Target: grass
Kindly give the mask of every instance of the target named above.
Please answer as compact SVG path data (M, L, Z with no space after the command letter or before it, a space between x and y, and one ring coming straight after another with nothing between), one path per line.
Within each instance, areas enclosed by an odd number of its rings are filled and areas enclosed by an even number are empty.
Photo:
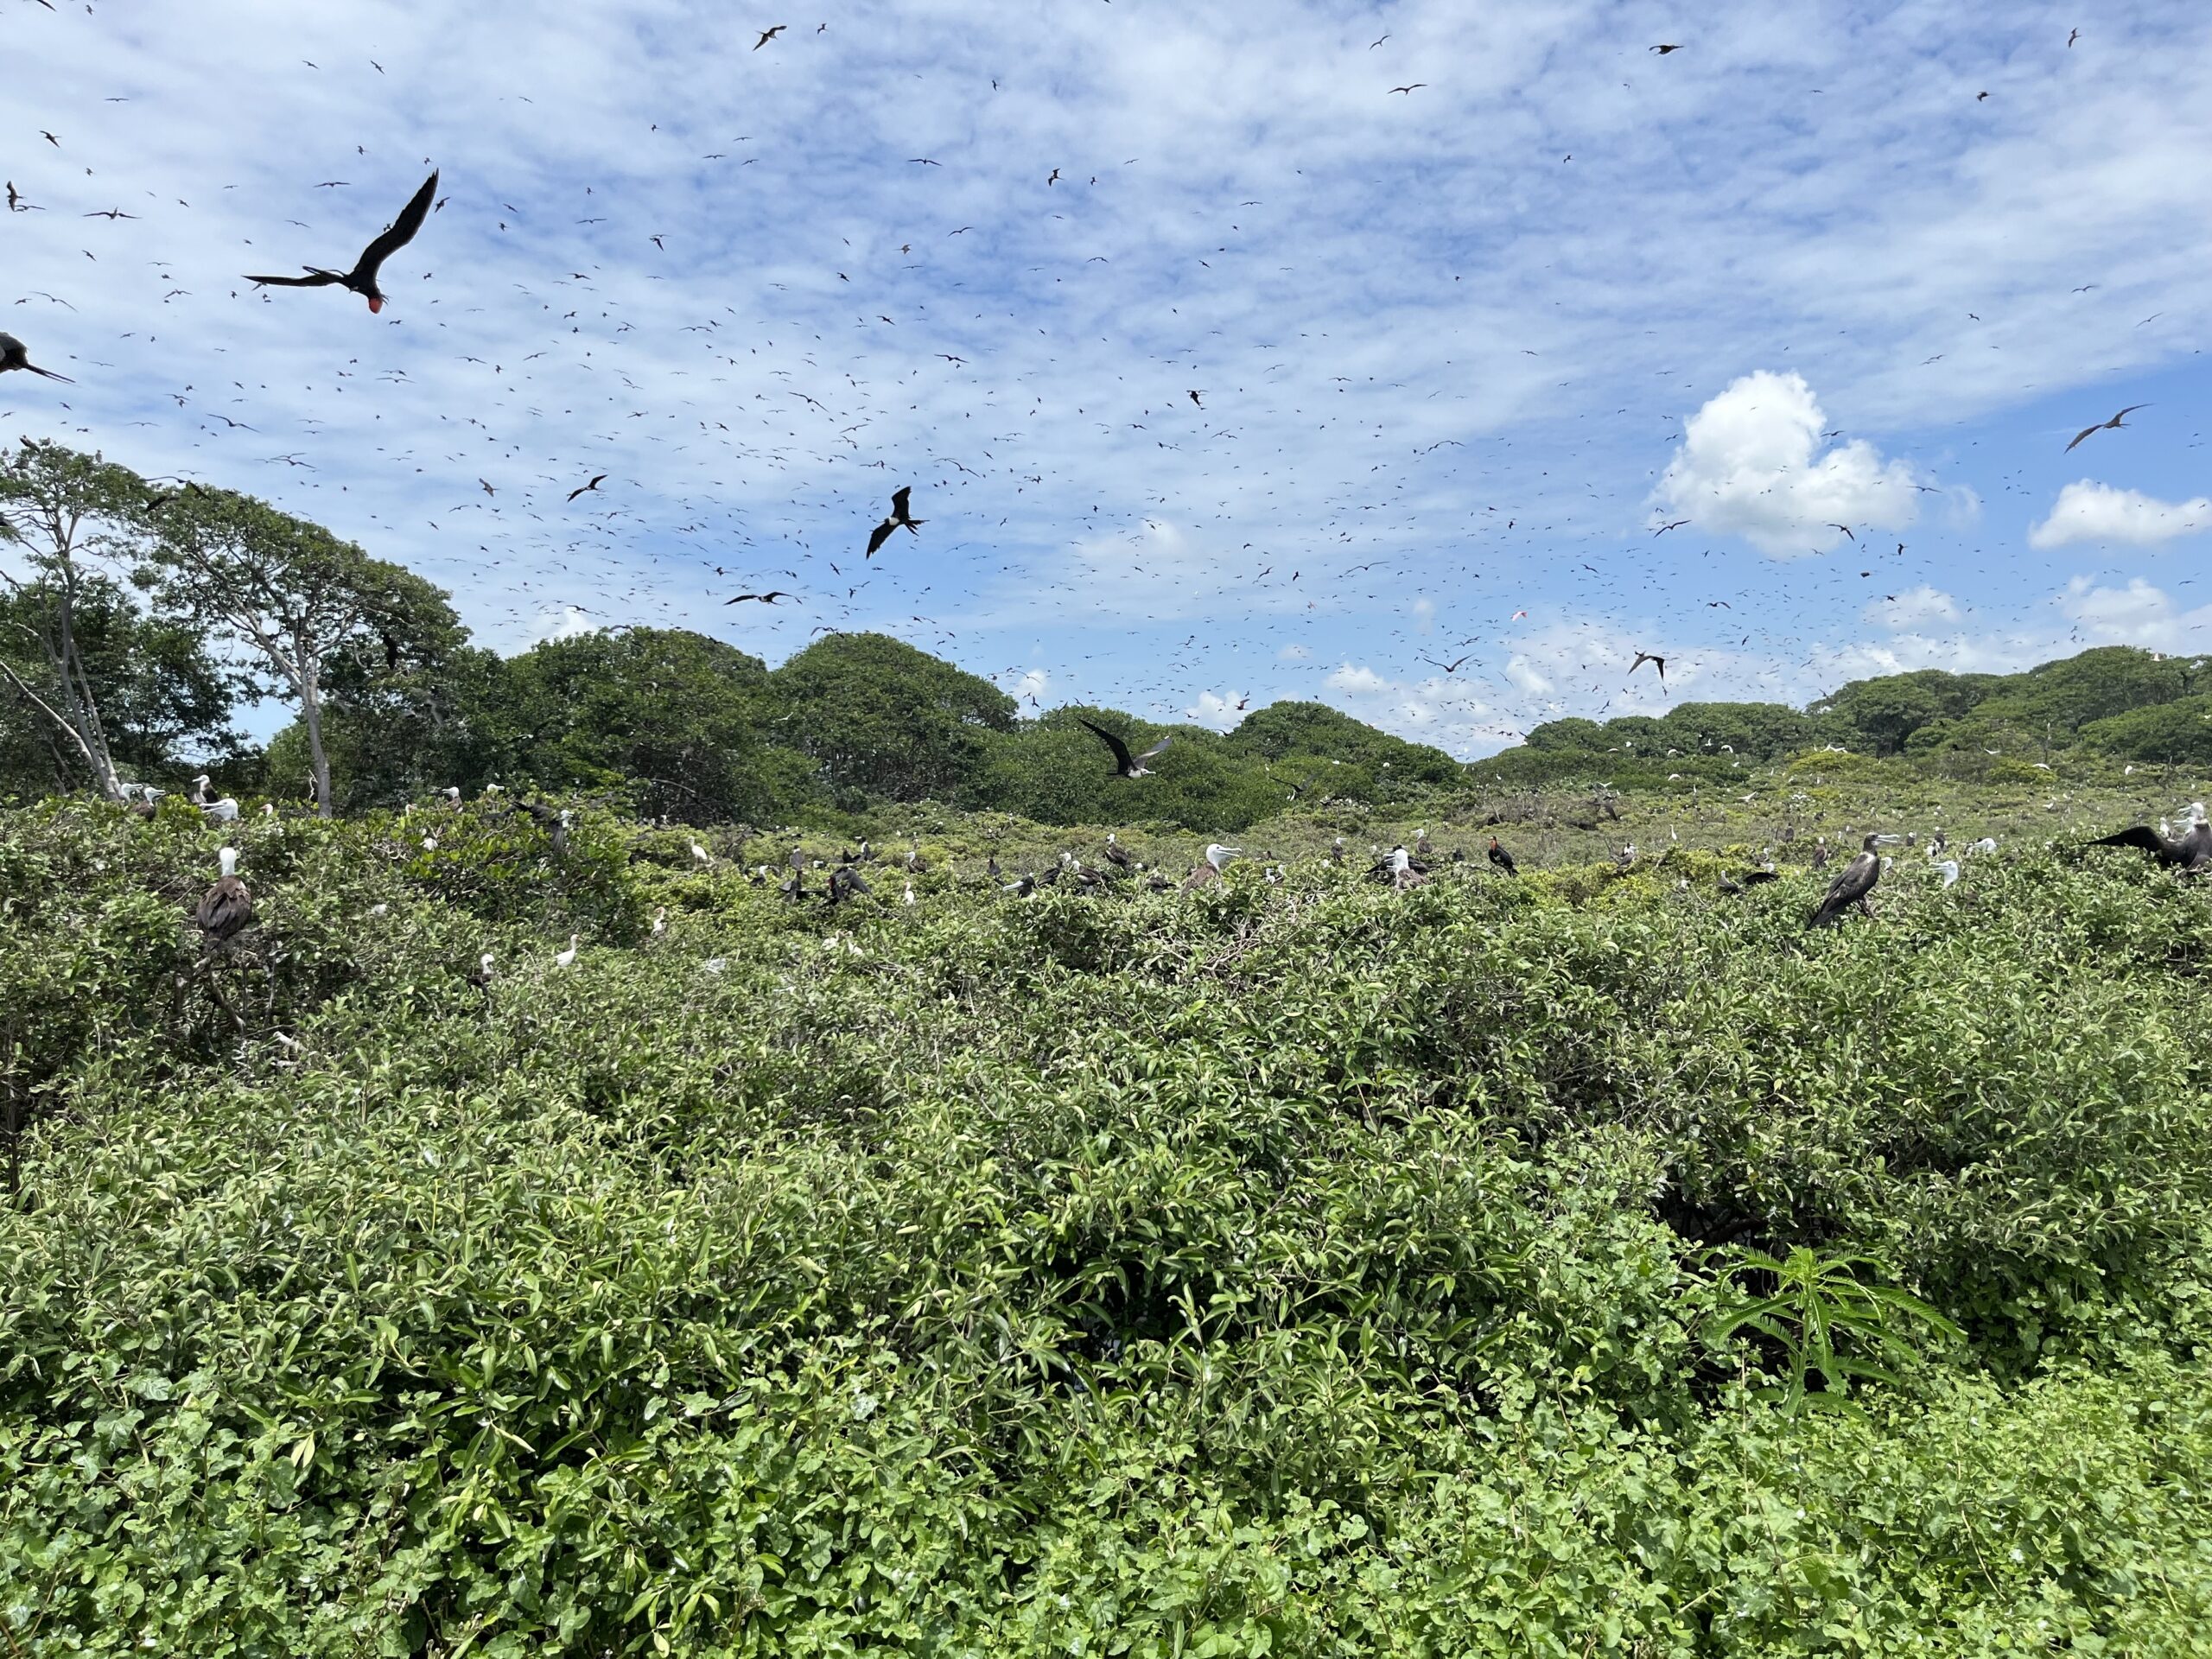
M1203 892L1001 894L979 868L1037 868L1104 837L922 810L876 823L873 893L833 912L747 879L789 841L719 839L701 870L688 841L586 813L559 859L523 819L417 819L239 826L260 920L229 952L203 957L182 918L212 874L217 832L175 805L150 824L76 802L0 816L0 1081L25 1121L20 1192L0 1213L0 1627L9 1653L1801 1654L2190 1651L2212 1613L2212 1386L2204 1217L2212 1197L2212 899L2125 856L2085 860L2046 842L2152 808L2113 792L1914 798L1807 785L1742 804L1501 796L1437 824L1438 879L1405 893L1363 880L1366 847L1412 831L1346 811L1257 826L1227 882ZM1940 809L1957 842L1991 829L2003 847L1943 891L1905 849L1867 921L1805 935L1819 881L1791 852L1859 824L1925 832ZM1785 879L1731 898L1714 879L1773 845ZM1179 874L1192 840L1129 828L1132 851ZM1528 874L1499 878L1479 858L1493 817ZM1851 1377L1848 1411L1798 1410Z

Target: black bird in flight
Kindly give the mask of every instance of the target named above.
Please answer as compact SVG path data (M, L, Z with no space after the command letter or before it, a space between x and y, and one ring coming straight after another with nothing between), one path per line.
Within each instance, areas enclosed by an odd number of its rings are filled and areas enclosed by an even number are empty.
M2107 422L2096 423L2084 429L2074 437L2066 448L2066 451L2069 452L2098 429L2122 429L2125 415L2150 405L2149 404L2128 406L2123 409Z
M785 31L788 25L777 25L761 32L753 49L757 51Z
M1409 94L1411 91L1424 88L1427 83L1414 83L1409 85L1396 86L1389 89L1389 92Z
M1079 722L1109 746L1115 757L1117 776L1133 779L1151 774L1145 763L1157 757L1167 748L1172 741L1172 734L1161 739L1149 749L1133 756L1126 742L1116 734L1078 715Z
M589 492L596 492L607 474L599 474L593 477L588 483L571 492L567 498L568 502L572 502L583 493Z
M440 175L435 170L390 226L367 245L352 270L344 273L308 266L306 276L247 276L245 279L260 285L311 286L340 285L365 297L372 314L379 313L386 298L377 283L381 264L413 238L429 213Z
M1664 677L1665 658L1662 656L1638 651L1630 671L1630 675L1647 660L1653 664L1657 672L1660 682L1663 684Z
M1837 528L1846 534L1847 537L1855 543L1856 537L1848 525L1830 521L1828 527Z
M1686 519L1664 523L1653 531L1655 537L1673 529L1681 527L1691 522Z
M27 348L22 341L11 334L0 331L0 372L16 370L25 370L52 379L73 385L70 378L32 364L28 358Z
M1652 53L1662 55L1669 54L1681 48L1680 43L1663 43L1651 46L1648 50Z
M747 601L754 601L772 605L777 600L792 596L785 590L771 590L761 594L745 594L735 596L725 601L728 606Z
M1421 660L1437 669L1447 677L1454 673L1470 659L1470 656L1463 656L1448 665L1424 657Z
M1203 410L1201 397L1203 389L1188 390L1187 394L1194 404Z
M918 524L927 522L912 518L910 512L911 486L899 488L892 496L892 514L873 530L863 556L869 557L882 546L895 529L903 525L914 534L918 535Z

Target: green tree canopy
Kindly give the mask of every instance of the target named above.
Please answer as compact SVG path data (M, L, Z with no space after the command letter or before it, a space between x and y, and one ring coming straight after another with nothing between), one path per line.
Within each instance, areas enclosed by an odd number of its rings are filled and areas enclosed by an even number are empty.
M832 787L893 800L963 800L984 760L988 734L1013 729L1016 704L993 684L893 638L872 632L825 635L771 674L779 738L811 757Z

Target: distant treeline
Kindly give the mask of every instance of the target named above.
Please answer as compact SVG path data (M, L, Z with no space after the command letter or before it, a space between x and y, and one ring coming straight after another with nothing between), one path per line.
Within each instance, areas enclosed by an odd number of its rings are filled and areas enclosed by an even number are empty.
M1662 717L1555 721L1535 728L1525 745L1467 766L1318 703L1280 702L1253 712L1230 734L1144 721L1115 710L1071 705L1027 719L995 685L895 639L871 633L828 634L778 667L689 629L617 628L543 643L508 658L472 643L445 594L414 574L251 498L198 486L159 486L97 457L29 441L0 457L0 798L90 788L117 796L124 779L176 787L203 768L226 791L318 801L331 812L396 803L448 786L600 794L641 814L696 823L780 823L924 798L1052 823L1147 823L1230 831L1297 806L1350 800L1382 807L1504 784L1717 782L1743 766L1833 748L1999 774L2069 753L2164 764L2212 762L2212 696L2202 662L2107 647L2010 677L1920 672L1855 682L1804 711L1771 703L1684 703ZM1145 743L1174 732L1151 778L1122 780L1082 716ZM289 701L299 717L262 748L232 729L240 702L270 695Z

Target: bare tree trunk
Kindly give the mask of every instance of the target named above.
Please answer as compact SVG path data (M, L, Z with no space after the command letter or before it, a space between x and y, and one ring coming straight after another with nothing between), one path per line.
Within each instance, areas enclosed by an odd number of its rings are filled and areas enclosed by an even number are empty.
M302 718L309 744L318 817L327 820L333 816L331 772L323 738L318 678L313 657L302 650L298 656L299 672L297 682Z

